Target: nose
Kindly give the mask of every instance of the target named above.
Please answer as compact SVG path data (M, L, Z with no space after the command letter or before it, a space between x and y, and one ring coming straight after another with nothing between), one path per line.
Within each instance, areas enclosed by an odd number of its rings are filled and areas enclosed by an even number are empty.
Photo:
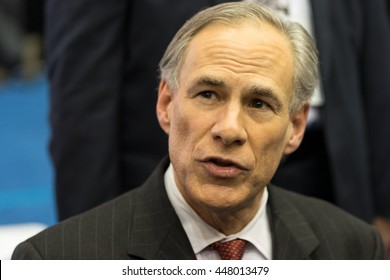
M243 121L243 117L241 110L239 106L227 106L224 108L222 108L218 115L215 123L212 128L211 132L213 139L220 141L225 145L243 145L247 140L247 133L244 126Z

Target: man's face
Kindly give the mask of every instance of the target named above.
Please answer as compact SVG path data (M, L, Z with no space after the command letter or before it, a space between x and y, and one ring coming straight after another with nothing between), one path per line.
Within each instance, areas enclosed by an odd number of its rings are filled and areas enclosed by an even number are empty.
M294 61L290 45L283 35L268 25L255 27L245 24L235 27L230 27L220 24L213 24L204 29L194 37L190 44L180 73L178 90L173 93L164 80L160 85L157 112L161 126L169 135L169 155L175 171L175 179L179 189L188 203L201 215L208 212L225 213L245 209L257 209L264 189L274 175L283 154L291 153L297 148L301 140L305 125L307 110L303 110L296 114L290 114L289 109L292 100L293 88L293 67Z

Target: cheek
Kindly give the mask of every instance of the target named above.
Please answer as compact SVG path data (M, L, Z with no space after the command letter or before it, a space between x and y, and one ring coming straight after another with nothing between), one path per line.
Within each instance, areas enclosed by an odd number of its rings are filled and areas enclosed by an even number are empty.
M209 129L210 125L208 125L214 117L210 114L204 115L186 99L183 99L174 104L172 112L171 124L169 136L170 140L172 143L172 149L179 149L185 147L188 149L192 150L204 137ZM177 147L173 145L181 145ZM181 151L186 153L188 151Z
M169 139L169 150L172 161L175 159L182 162L186 157L190 155L193 149L192 145L193 146L195 135L194 135L197 131L196 123L192 113L182 104L178 106L176 102L173 105L170 124Z
M258 168L259 169L267 170L272 177L278 166L283 154L284 148L287 142L287 134L288 134L286 125L273 125L262 128L262 133L257 134L254 138L256 142L255 154Z

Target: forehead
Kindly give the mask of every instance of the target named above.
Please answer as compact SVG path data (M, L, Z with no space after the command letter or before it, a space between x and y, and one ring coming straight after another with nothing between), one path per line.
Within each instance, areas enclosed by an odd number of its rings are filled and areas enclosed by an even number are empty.
M257 23L258 24L243 23L234 26L218 23L213 23L202 30L194 36L187 49L182 69L182 75L196 75L206 71L229 73L239 75L236 77L246 77L241 74L247 74L261 78L275 84L274 86L292 86L293 76L293 68L294 60L291 46L285 35L270 25Z

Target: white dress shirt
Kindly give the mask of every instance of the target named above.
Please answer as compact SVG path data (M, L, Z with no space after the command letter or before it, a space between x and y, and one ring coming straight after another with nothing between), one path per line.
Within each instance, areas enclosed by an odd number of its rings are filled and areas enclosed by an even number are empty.
M272 259L272 242L271 233L267 211L267 207L268 193L267 188L265 188L259 209L253 219L239 232L235 234L227 236L206 223L191 207L185 200L175 183L173 166L171 164L165 173L164 180L166 190L169 198L185 230L197 259L202 260L220 260L218 253L214 250L207 247L215 242L223 240L230 240L238 238L248 241L246 249L242 259L245 260L265 260Z

